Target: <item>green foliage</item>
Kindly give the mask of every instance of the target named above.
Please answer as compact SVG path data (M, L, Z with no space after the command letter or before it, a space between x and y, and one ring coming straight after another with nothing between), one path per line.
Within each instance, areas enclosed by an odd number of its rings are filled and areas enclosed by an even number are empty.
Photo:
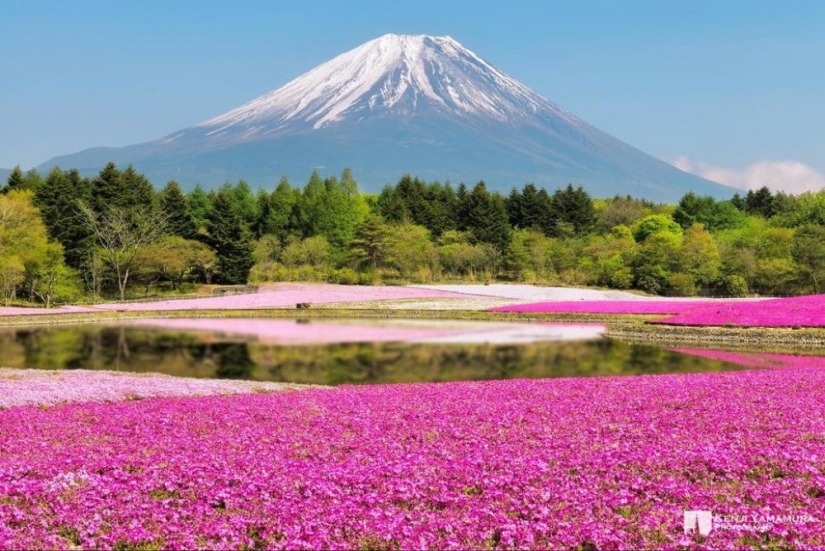
M646 241L651 235L664 232L676 236L680 236L682 232L682 228L673 220L671 216L664 214L653 214L645 217L632 227L634 240L639 243Z
M581 235L589 233L595 226L597 219L596 212L590 197L580 185L574 189L571 183L566 188L557 190L552 196L551 208L554 213L552 217L556 219L556 235L561 235L568 232L563 231L565 226L571 227L574 235Z
M392 226L385 241L386 259L386 264L397 271L402 278L408 279L414 276L419 269L425 267L431 270L437 254L431 241L429 230L423 227L408 222Z
M825 189L815 193L807 192L795 197L793 201L786 201L783 210L777 214L774 220L777 225L788 227L797 227L809 224L821 225L825 225Z
M188 211L186 198L177 182L173 180L168 182L158 196L159 207L167 222L168 230L171 234L178 236L185 239L194 239L197 235L197 228L194 220Z
M48 304L78 295L80 275L89 292L113 294L116 283L122 297L131 277L146 286L179 288L194 281L305 280L357 283L424 281L441 278L493 279L638 289L661 294L781 295L802 292L821 292L825 258L825 191L794 196L761 189L725 202L688 193L675 205L659 205L627 196L593 200L583 189L569 185L552 193L529 183L505 197L489 191L482 181L472 188L425 181L407 174L375 196L361 195L349 169L338 178L313 172L304 188L293 188L284 176L273 191L251 189L243 180L208 193L198 186L187 195L171 181L156 196L150 183L132 167L121 170L111 162L92 180L55 167L43 180L36 172L13 171L2 191L6 201L0 228L0 292L7 303L17 298ZM81 216L82 203L91 207ZM18 228L10 220L24 219Z
M303 266L311 266L315 268L321 268L328 269L331 265L332 250L328 241L324 236L318 235L301 240L294 238L290 238L281 253L281 263L288 268L293 269Z
M594 285L624 289L631 287L633 278L629 265L634 257L637 246L627 226L617 226L611 234L604 236L592 236L584 249L580 266L587 269L587 282Z
M776 207L773 195L767 187L764 186L757 191L749 190L744 200L745 210L748 214L758 215L768 219L776 213Z
M825 280L825 226L820 225L808 224L797 229L793 238L792 257L800 269L802 277L810 282L812 291L816 293L822 292L822 285Z
M511 243L505 256L505 266L513 279L519 281L531 281L547 279L551 272L549 266L550 262L549 258L550 240L540 231L536 229L522 229L513 231Z
M7 178L7 182L2 191L4 193L15 190L24 190L26 186L26 178L19 165L16 165Z
M667 227L649 235L639 246L632 262L634 283L637 288L656 294L666 294L670 287L670 279L677 270L680 262L681 234L672 232L670 228Z
M729 201L718 202L711 196L700 197L689 191L680 201L673 215L673 220L685 230L698 223L703 225L707 230L711 232L738 227L744 222L744 215Z
M489 194L484 182L478 182L466 200L466 229L469 230L476 242L492 244L502 253L507 249L511 237L506 205L503 197L497 193Z
M32 192L18 189L9 191L0 197L0 295L6 305L10 304L26 281L28 273L30 283L29 288L29 296L34 296L43 288L31 282L40 274L47 272L65 274L60 244L49 244L46 229L39 211L32 203ZM49 291L47 299L50 304L53 292Z
M736 297L745 297L750 293L746 279L743 276L734 274L734 275L725 276L721 279L719 289L723 296Z
M30 297L35 297L43 303L46 308L50 308L55 300L62 302L70 302L77 299L80 294L79 280L75 271L67 267L64 263L62 246L56 242L50 242L46 246L42 254L26 263L25 268L23 287Z
M156 242L148 245L139 251L135 264L135 276L145 284L148 292L148 287L152 284L160 282L171 282L173 291L179 289L187 277L194 279L198 278L211 279L211 275L217 268L218 260L215 252L206 245L198 241L186 239L178 235L169 235Z
M92 234L81 215L78 205L82 203L88 203L91 197L91 182L81 176L77 170L64 171L56 167L49 172L44 184L35 193L33 200L40 210L49 238L61 244L66 264L73 269L80 270L86 265L94 243Z
M336 177L330 177L323 180L315 170L299 197L296 205L297 229L303 237L318 235L324 236L335 249L345 250L351 241L358 225L368 215L368 208L363 198L358 194L357 187L348 170L344 170L340 183Z
M647 214L647 209L644 202L634 199L629 196L617 196L606 204L604 208L597 214L597 228L603 233L607 233L617 226L631 226Z
M683 234L679 258L679 269L685 275L689 275L694 285L698 285L708 288L719 276L721 261L717 245L713 237L704 227L701 223L695 223ZM681 284L687 287L686 280Z
M407 221L426 227L434 238L438 237L444 232L456 228L456 219L458 199L454 190L450 185L443 185L438 182L428 184L407 174L402 177L396 186L386 186L382 191L377 200L377 211L385 219L390 222L403 222Z
M186 212L193 221L196 229L196 235L201 236L206 234L209 217L213 209L212 203L208 195L201 186L197 185L188 195L186 199Z
M127 212L133 209L143 209L153 207L155 202L154 189L152 185L145 176L139 173L130 165L123 171L119 170L114 163L109 162L91 182L90 207L98 214L102 214L114 207Z
M359 267L367 266L374 270L382 263L386 254L386 242L389 228L380 215L370 214L356 228L355 234L350 246L350 253L355 264Z
M213 208L207 218L207 232L206 242L214 250L218 260L217 267L216 281L228 284L247 283L251 268L254 264L253 252L254 248L251 232L244 224L241 217L234 209L231 201L227 193L218 193Z

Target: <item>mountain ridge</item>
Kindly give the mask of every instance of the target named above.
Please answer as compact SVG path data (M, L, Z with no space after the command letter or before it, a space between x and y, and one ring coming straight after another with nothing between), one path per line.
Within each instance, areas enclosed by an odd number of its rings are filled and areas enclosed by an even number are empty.
M609 196L627 193L654 200L674 201L689 191L721 197L733 195L733 190L682 171L604 133L510 77L450 37L387 34L333 58L276 89L227 112L153 141L122 148L94 148L47 161L40 167L75 166L88 172L110 161L132 164L157 183L175 178L187 187L197 183L212 185L241 178L258 185L273 185L281 175L304 179L313 168L337 172L348 165L364 188L374 192L408 172L430 180L475 182L481 179L502 192L530 181L543 186L583 185L593 196Z

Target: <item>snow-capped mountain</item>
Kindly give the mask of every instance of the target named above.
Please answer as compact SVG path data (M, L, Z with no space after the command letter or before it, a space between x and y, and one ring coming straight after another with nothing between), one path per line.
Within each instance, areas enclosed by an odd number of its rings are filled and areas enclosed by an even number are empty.
M501 123L519 123L544 112L567 119L575 118L501 72L449 37L385 35L321 65L284 86L234 110L205 122L198 126L212 129L209 134L244 129L252 136L266 132L280 132L302 128L309 123L314 130L348 120L387 115L408 116L418 113L434 113L444 116L485 117Z
M283 173L301 184L315 167L328 174L349 165L364 189L375 190L408 172L430 180L474 183L482 178L492 187L504 190L530 181L552 187L571 182L584 185L593 196L609 196L628 193L655 200L673 201L688 191L729 197L732 190L683 172L605 134L511 78L450 37L415 36L387 34L336 57L279 88L226 113L152 142L121 148L98 148L54 159L40 166L76 166L93 172L107 162L132 163L159 185L172 178L188 186L198 182L208 186L241 178L262 186L272 186Z

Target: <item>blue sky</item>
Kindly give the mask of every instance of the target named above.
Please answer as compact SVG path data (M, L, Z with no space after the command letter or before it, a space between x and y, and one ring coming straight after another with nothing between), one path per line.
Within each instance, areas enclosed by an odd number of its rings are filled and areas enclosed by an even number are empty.
M696 172L743 180L760 167L804 174L816 184L825 166L825 1L695 0L538 2L496 1L330 2L326 1L102 0L2 0L2 27L0 34L0 167L33 166L53 156L100 145L120 146L154 139L212 117L279 86L324 61L384 33L449 34L505 72L599 128L651 154Z

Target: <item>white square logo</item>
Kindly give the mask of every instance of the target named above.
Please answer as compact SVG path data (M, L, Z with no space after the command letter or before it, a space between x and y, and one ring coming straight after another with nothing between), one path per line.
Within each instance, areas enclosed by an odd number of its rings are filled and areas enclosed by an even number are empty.
M702 536L706 536L712 531L713 517L711 511L684 511L684 533L687 535L697 531Z

